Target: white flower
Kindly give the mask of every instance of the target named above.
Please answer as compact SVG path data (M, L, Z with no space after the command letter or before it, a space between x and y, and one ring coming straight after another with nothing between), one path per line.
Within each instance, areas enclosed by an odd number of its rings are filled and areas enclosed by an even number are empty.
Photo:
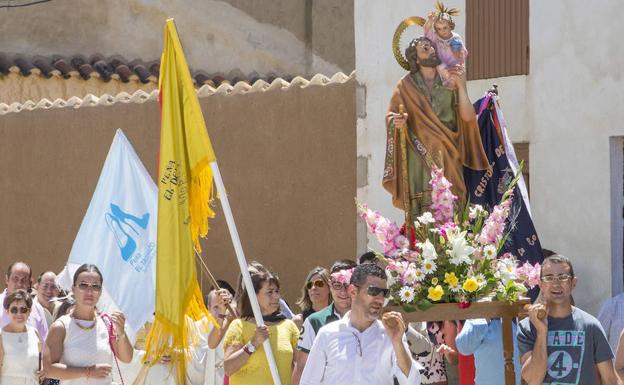
M421 250L421 254L423 258L424 259L433 260L437 258L437 253L432 243L431 243L428 238L424 243L419 243L418 246Z
M414 275L414 279L416 282L420 282L424 279L426 274L425 273L422 269L415 269L413 273Z
M505 285L510 281L517 279L516 270L516 262L512 259L506 258L504 259L500 259L497 267L500 274L500 278L504 285Z
M450 257L450 262L455 265L459 265L463 263L471 263L470 255L476 250L466 242L465 236L466 232L464 231L454 238L449 240L452 249L447 251Z
M432 223L435 223L435 220L433 216L430 212L426 212L421 215L422 216L417 217L417 219L420 223L424 225Z
M487 283L485 276L483 274L479 274L475 276L475 278L480 287L482 287L486 285Z
M413 225L415 230L419 228L421 225L422 224L418 221L414 221Z
M425 273L425 274L429 274L435 272L437 268L435 261L427 259L425 259L422 264L422 268Z
M484 211L482 206L480 205L473 205L469 210L469 218L472 219L476 219L479 214Z
M409 303L410 303L414 300L415 296L415 292L413 288L411 287L405 286L401 288L399 292L399 296L402 302Z
M496 247L493 245L488 245L483 248L483 253L484 257L488 259L492 259L496 258Z
M453 285L449 284L448 285L451 291L455 292L459 292L461 289L461 285L460 287L459 282L458 282Z

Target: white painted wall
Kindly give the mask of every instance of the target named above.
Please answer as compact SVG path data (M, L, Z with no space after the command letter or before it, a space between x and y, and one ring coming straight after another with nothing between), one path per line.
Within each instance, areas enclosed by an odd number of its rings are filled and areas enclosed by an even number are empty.
M624 35L624 24L618 21L624 16L620 2L616 0L558 0L544 1L532 0L530 4L530 75L475 81L469 82L469 92L473 101L495 82L499 85L504 110L513 142L530 141L531 184L531 204L535 223L543 246L569 256L573 262L580 280L574 294L578 305L596 315L601 303L611 294L611 222L610 137L624 135L623 80L624 49L618 38ZM358 82L366 87L366 116L358 120L358 156L368 156L368 186L358 189L358 198L368 202L371 206L400 220L401 214L391 206L388 194L381 187L385 141L384 116L394 83L405 73L392 58L390 43L394 29L402 18L412 15L426 16L425 4L402 0L392 2L392 9L386 3L373 0L358 0L356 4L356 65ZM457 32L464 34L464 18L459 16ZM464 0L447 2L465 11ZM369 246L377 246L373 240Z

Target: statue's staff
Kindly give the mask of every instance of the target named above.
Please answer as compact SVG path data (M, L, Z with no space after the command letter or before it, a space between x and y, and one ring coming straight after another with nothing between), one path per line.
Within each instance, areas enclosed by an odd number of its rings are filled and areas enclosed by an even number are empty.
M403 199L405 215L405 236L411 241L411 228L413 228L411 214L411 202L408 172L407 149L407 125L403 124L398 127L401 152L401 161L402 169L401 176L403 180L404 191L403 194ZM407 121L407 115L403 104L399 104L399 115Z

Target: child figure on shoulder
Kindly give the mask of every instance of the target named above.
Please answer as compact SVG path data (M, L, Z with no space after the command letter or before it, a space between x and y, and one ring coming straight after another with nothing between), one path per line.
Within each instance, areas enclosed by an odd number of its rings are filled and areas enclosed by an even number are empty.
M445 87L455 88L450 78L449 68L456 66L464 67L468 52L460 35L454 32L455 24L451 17L459 15L459 11L455 8L446 8L443 3L437 1L435 7L436 9L429 14L426 22L423 27L425 35L433 43L437 55L441 62L437 69Z

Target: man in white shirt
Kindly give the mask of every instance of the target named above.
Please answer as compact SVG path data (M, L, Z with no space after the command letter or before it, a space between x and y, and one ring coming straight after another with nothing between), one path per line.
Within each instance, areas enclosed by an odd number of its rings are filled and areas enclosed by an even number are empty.
M395 376L400 385L420 385L420 366L412 360L404 333L405 324L400 313L396 312L385 313L380 321L385 299L388 295L385 271L375 264L364 264L356 267L353 272L349 289L352 300L352 308L342 319L328 324L320 329L310 352L300 383L302 385L356 384L361 385L393 385Z
M37 279L36 292L33 303L38 303L43 309L47 324L49 328L55 318L57 310L61 303L55 300L59 295L60 291L56 281L57 277L55 273L51 271L48 271L41 274Z
M6 290L0 294L0 304L2 304L6 296L22 288L30 294L32 282L32 270L26 263L20 262L14 262L8 267L6 278ZM31 313L26 323L35 328L43 340L47 339L48 328L43 307L37 303L33 303ZM9 315L4 309L4 307L0 306L0 329L10 323Z

